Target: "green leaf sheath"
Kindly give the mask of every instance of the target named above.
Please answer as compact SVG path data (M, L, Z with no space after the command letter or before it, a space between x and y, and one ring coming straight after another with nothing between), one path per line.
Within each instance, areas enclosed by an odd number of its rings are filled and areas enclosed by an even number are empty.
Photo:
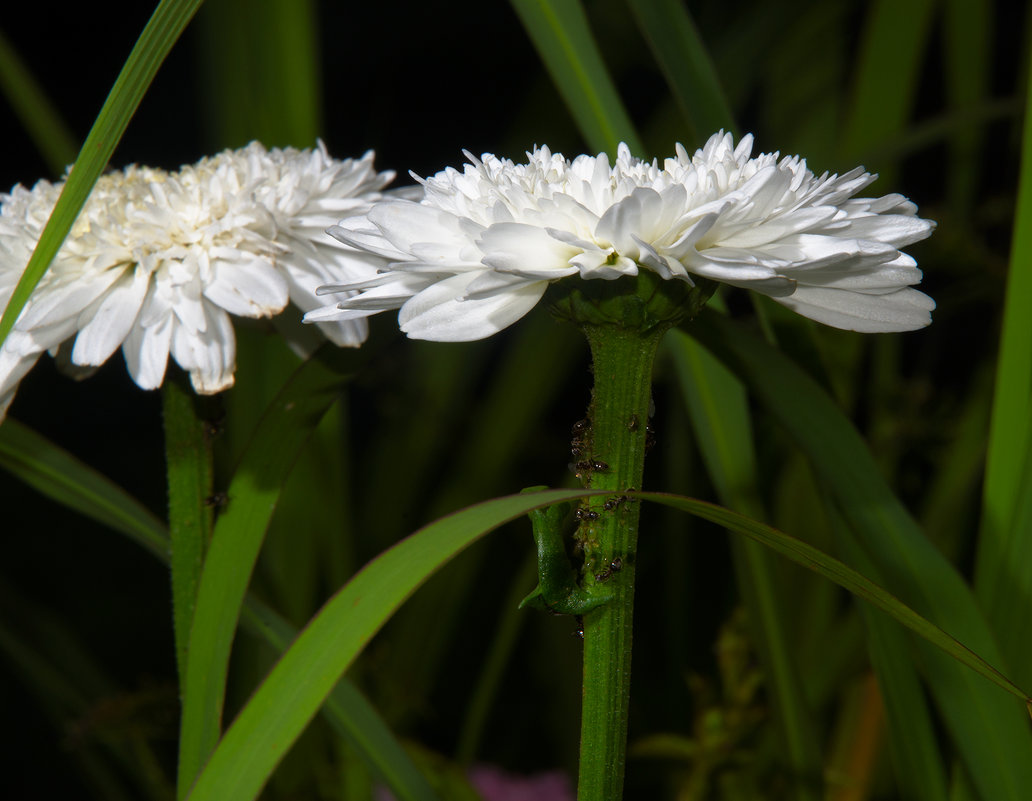
M579 437L578 474L589 489L613 492L608 498L593 498L583 507L577 537L584 554L583 586L590 593L607 592L611 600L584 616L584 664L580 770L577 793L580 801L599 801L621 797L625 764L630 678L634 582L639 513L639 504L626 498L626 490L641 489L651 404L651 373L656 352L666 326L658 325L644 333L608 325L583 325L591 348L594 386L586 427Z
M130 120L163 61L201 4L202 0L162 0L142 32L103 106L82 147L59 199L24 272L13 292L0 321L0 347L2 345L33 290L45 273L85 203L93 186L107 165Z
M219 738L230 652L249 580L282 487L303 444L340 393L345 378L316 357L302 364L269 406L243 456L227 491L225 506L218 519L200 580L188 654L181 727L178 788L182 799ZM365 354L355 353L354 359L363 359Z
M184 375L177 371L175 375L167 378L162 388L168 496L170 545L170 560L176 654L182 693L185 685L188 647L196 600L198 584L206 549L211 537L213 510L211 502L213 477L211 444L199 408L203 403L187 385Z

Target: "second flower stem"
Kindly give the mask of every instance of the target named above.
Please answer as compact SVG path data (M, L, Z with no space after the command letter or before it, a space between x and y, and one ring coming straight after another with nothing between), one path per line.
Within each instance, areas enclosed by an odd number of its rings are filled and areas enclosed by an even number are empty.
M614 597L584 617L583 703L578 801L612 801L621 797L624 775L630 683L632 627L639 505L623 495L628 489L641 489L646 449L650 438L648 425L651 402L651 376L656 350L668 326L660 324L644 332L607 325L584 325L593 358L594 387L587 422L579 424L575 439L578 473L587 487L612 491L613 495L593 498L582 507L577 537L584 553L583 585L588 589L604 583Z

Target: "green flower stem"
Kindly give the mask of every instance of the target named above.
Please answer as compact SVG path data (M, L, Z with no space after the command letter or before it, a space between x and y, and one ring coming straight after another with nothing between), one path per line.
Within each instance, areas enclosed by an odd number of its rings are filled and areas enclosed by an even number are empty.
M171 577L173 602L173 617L177 664L181 683L185 680L187 651L199 579L205 551L211 535L213 519L212 486L212 457L209 436L206 429L209 425L197 411L203 401L186 384L182 375L166 378L163 389L163 405L168 487Z
M587 592L610 595L610 601L584 615L583 703L578 801L610 801L621 798L625 766L630 677L634 582L639 505L622 497L626 489L641 489L648 433L647 429L651 400L651 372L658 344L669 325L661 323L641 332L612 325L582 325L591 347L595 382L587 423L579 424L574 443L577 472L587 488L611 490L613 495L593 498L582 506L577 538L583 549L585 562L582 584Z

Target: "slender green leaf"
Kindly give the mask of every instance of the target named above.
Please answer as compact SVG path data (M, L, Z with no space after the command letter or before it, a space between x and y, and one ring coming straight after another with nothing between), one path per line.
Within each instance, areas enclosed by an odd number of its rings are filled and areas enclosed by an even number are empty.
M737 129L732 110L721 86L717 72L706 47L685 4L679 0L655 0L645 3L628 0L627 5L633 13L692 131L695 141L699 143L721 128L733 132Z
M0 428L0 465L14 476L51 499L134 539L153 553L167 559L167 530L162 522L127 492L93 469L23 424L8 417Z
M2 345L33 290L45 273L85 203L95 182L105 168L131 119L161 64L203 0L162 0L137 41L85 141L56 205L25 270L13 292L0 321L0 345Z
M179 771L179 796L184 796L219 737L230 651L250 576L281 490L300 448L340 393L345 378L315 357L302 364L267 409L230 483L225 507L218 518L200 580L189 648L183 703ZM347 352L356 362L367 357L365 352Z
M380 627L414 590L449 559L491 530L534 509L584 495L584 490L554 490L491 500L463 510L427 526L390 549L366 566L325 605L284 655L225 734L188 797L193 801L239 801L256 798L272 771L309 722L339 678Z
M1032 396L1032 317L1029 313L1029 300L1032 296L1032 110L1026 109L1023 132L1018 195L1012 239L1011 255L992 408L975 577L976 591L999 635L1005 649L1012 647L1011 638L1024 613L1019 600L1027 599L1032 591L1032 565L1014 562L1017 555L1026 548L1032 532L1015 525L1014 514L1021 497L1021 486L1028 439L1032 426L1029 415ZM1027 97L1032 98L1032 83L1028 83Z
M437 796L375 709L360 691L347 678L342 678L333 689L327 699L324 709L327 718L336 729L353 743L364 760L374 768L400 801L436 801ZM272 610L255 599L249 598L243 610L242 623L257 633L280 652L285 651L297 636L298 631Z
M1032 702L1032 697L979 654L922 616L885 590L852 568L804 542L752 519L711 503L665 493L637 492L635 497L669 506L717 524L733 532L746 536L830 580L881 610L945 653L953 664L960 663L1010 694L1026 702ZM1009 703L1023 715L1025 710L1010 698Z
M922 533L886 485L863 441L823 390L779 352L743 332L736 324L717 315L705 314L696 319L690 332L743 379L802 449L852 527L891 591L934 623L947 627L956 638L994 663L1004 665L1000 652L968 585ZM1013 709L1009 700L939 653L919 645L923 668L943 717L981 794L988 799L1022 799L1032 782L1032 737L1024 713Z
M630 118L609 75L592 33L580 0L510 0L513 6L590 148L595 151L603 151L615 156L618 144L624 141L635 155L642 155L644 151Z
M73 161L78 150L78 144L58 112L27 68L6 36L0 31L0 88L31 138L38 148L52 173L57 176Z
M256 798L277 764L295 742L343 673L382 625L422 582L461 550L500 525L538 508L588 495L606 494L581 490L549 490L489 500L455 513L421 529L368 564L323 607L283 656L225 734L189 795L190 801L249 801ZM965 665L1024 701L1028 696L982 658L855 571L805 543L722 507L688 498L658 493L633 493L638 497L683 510L761 543L832 580L886 612Z

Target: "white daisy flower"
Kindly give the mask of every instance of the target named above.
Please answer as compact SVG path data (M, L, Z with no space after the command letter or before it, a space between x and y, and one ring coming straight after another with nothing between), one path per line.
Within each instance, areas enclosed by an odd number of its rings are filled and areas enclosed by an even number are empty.
M413 338L446 341L474 340L490 336L524 316L540 299L550 283L571 276L607 280L636 275L643 267L666 279L693 283L693 276L757 290L801 314L834 327L867 332L903 331L927 326L935 302L910 286L922 280L914 260L898 249L929 236L935 223L916 217L916 206L898 193L875 199L853 197L877 178L859 168L842 175L814 175L801 158L766 154L750 158L753 141L749 134L735 148L731 134L719 132L692 156L678 144L675 156L660 163L638 160L621 144L615 164L604 154L567 159L542 147L529 154L525 165L486 154L479 160L467 153L470 162L461 173L451 168L421 182L425 191L421 201L386 199L374 205L367 215L350 217L328 231L340 241L390 261L388 267L370 279L320 288L320 294L348 293L334 305L306 314L306 322L358 319L383 310L398 309L401 329Z
M268 317L281 313L290 301L304 312L321 305L314 288L327 282L357 281L374 274L385 261L341 244L326 235L325 228L342 217L365 212L394 174L374 172L372 152L357 160L333 160L321 142L315 150L267 149L255 142L238 151L226 151L174 172L135 166L101 177L47 274L33 294L0 352L0 415L21 378L43 351L54 350L72 338L71 363L82 367L100 366L121 346L132 378L146 390L162 385L169 354L188 372L199 393L214 393L232 386L235 363L235 337L229 316ZM19 186L0 198L0 304L7 303L63 187L42 180L31 191ZM318 327L337 345L359 346L368 334L365 320L328 321Z

